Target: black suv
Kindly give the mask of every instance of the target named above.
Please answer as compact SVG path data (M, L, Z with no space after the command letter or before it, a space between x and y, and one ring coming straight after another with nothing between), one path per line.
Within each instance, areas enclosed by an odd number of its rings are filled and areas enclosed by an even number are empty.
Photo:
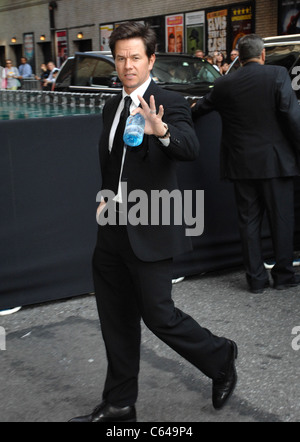
M88 52L86 53L76 53L74 57L70 57L63 65L56 79L54 90L62 92L97 93L117 93L121 90L122 86L118 78L113 57L110 52ZM152 77L155 82L164 88L178 92L185 96L199 97L205 95L213 88L215 79L221 76L213 66L202 59L188 55L176 54L156 54L156 61L152 73Z

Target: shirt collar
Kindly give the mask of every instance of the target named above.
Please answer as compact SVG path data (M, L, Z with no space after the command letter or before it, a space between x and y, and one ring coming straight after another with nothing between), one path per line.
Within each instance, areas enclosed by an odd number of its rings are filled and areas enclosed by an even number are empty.
M152 80L151 76L150 76L147 81L140 86L133 92L130 95L131 98L136 107L139 107L140 103L140 102L137 96L139 95L143 97L150 84ZM123 99L128 95L123 88Z

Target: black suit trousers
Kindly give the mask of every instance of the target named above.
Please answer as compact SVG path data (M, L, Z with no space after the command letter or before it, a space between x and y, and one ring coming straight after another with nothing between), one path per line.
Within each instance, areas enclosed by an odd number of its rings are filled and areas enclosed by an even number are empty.
M172 288L172 259L158 262L143 262L136 257L132 249L128 238L126 226L106 226L99 227L97 244L94 255L93 264L96 297L102 332L106 348L108 364L107 375L103 395L103 399L116 406L125 406L132 405L136 402L138 394L138 379L140 360L141 328L141 318L151 331L170 347L209 377L213 379L218 378L221 374L228 357L230 347L226 339L214 336L211 332L201 327L193 318L176 308L171 296Z
M256 289L262 288L269 278L265 268L261 240L261 232L262 224L265 212L267 213L271 232L276 263L271 273L276 284L283 284L290 281L293 277L295 272L293 266L294 224L294 179L290 177L288 178L279 178L260 180L240 180L234 181L236 198L239 215L239 224L243 249L243 255L247 276L248 282L251 288Z

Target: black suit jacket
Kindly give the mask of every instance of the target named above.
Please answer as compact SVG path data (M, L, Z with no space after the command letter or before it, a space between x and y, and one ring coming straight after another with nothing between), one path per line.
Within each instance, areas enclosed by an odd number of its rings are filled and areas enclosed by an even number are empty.
M295 176L299 174L299 168L297 162L297 156L300 152L300 108L295 94L291 86L291 81L286 69L278 66L267 66L252 62L247 64L232 75L222 77L216 81L214 89L211 93L199 101L193 111L196 117L214 110L218 111L222 117L223 127L221 158L221 172L223 178L236 179L265 179L279 177Z
M170 145L166 147L154 136L145 136L141 146L127 151L123 170L122 181L127 183L128 194L137 189L144 191L148 197L148 201L151 202L151 190L166 190L170 192L178 188L177 175L177 161L190 161L195 159L199 152L199 143L193 127L191 112L185 99L178 94L162 89L152 82L143 97L149 105L150 96L154 95L158 111L159 105L163 105L165 112L163 121L168 124L171 136ZM140 225L134 226L128 223L127 228L129 238L133 251L140 260L148 262L153 262L171 258L175 256L188 251L192 248L190 238L186 238L184 225L174 225L174 220L171 212L171 225L165 226L160 218L159 225L151 225L151 204L149 210L149 225ZM100 142L100 161L102 176L106 174L109 155L109 136L116 111L122 98L122 93L108 101L103 111L103 124L104 128ZM134 205L134 203L129 203L128 208Z

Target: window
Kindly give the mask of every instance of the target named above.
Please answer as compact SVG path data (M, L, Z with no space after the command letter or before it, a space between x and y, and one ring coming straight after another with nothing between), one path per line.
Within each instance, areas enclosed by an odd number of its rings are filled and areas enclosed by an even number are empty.
M56 86L60 85L58 86L61 88L65 88L67 89L71 84L72 76L75 62L75 58L69 58L63 65L58 75L56 82Z
M185 84L214 83L215 79L219 77L220 75L211 65L197 58L173 57L165 56L158 56L156 60L152 73L154 80L159 84Z
M283 66L287 68L289 73L299 59L300 55L300 45L291 44L293 45L284 45L272 46L266 47L266 64Z
M112 87L112 82L116 80L117 75L114 64L113 60L111 62L106 59L101 58L97 58L86 56L82 56L77 59L77 66L75 79L74 84L75 86L94 87L98 87L100 86L106 88Z

